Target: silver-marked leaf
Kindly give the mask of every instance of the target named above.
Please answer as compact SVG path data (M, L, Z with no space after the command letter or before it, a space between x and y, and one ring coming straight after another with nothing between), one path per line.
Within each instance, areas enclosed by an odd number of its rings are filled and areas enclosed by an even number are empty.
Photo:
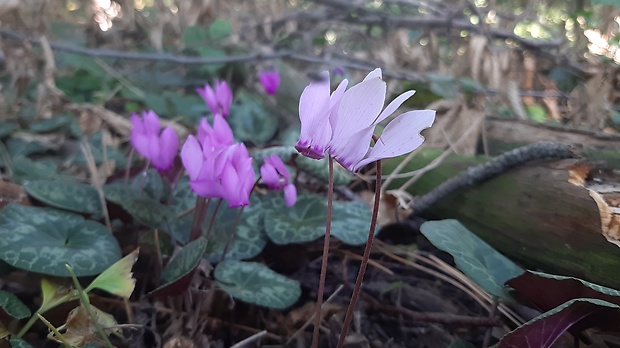
M456 220L443 220L439 221L430 221L423 224L420 229L422 234L436 247L452 255L457 266L464 273L486 291L507 301L513 301L504 284L509 280L522 274L524 270L491 247Z
M69 264L77 276L97 275L110 266L120 258L120 249L116 240L102 224L92 221L86 220L79 215L49 208L28 207L15 204L8 204L0 213L0 259L15 267L34 272L57 276L70 276L64 264Z
M1 121L0 124L0 139L2 139L13 133L13 132L19 128L18 124L14 122L8 121Z
M319 160L312 159L301 155L299 155L296 159L299 169L308 173L325 183L328 183L329 177L329 166L328 159L326 158ZM334 161L334 185L338 186L341 185L347 185L351 180L351 175L349 172Z
M12 348L33 348L32 346L22 339L15 336L12 336L9 341L11 345Z
M362 245L367 242L372 212L365 204L357 202L351 202L333 201L333 207L331 231L332 235L348 245ZM378 232L376 227L375 232Z
M76 212L100 215L102 214L101 202L96 189L89 185L75 182L56 180L32 180L24 183L24 187L27 193L36 199L50 206Z
M0 307L9 315L14 318L18 319L22 319L30 316L31 314L30 310L13 294L2 290L0 290Z
M216 266L215 273L215 277L220 287L233 297L242 301L276 309L283 309L288 307L295 303L301 294L301 289L299 283L275 272L264 265L259 263L234 261L223 261Z
M278 122L274 115L267 111L256 97L243 93L238 93L236 97L240 103L231 106L230 117L227 119L232 129L236 139L240 141L248 141L258 145L263 145L273 138L277 130Z
M222 202L219 207L210 233L209 244L207 250L209 260L215 262L220 260L227 244L226 259L242 260L254 257L262 251L267 242L267 237L264 232L263 225L264 207L261 199L251 196L250 205L243 208L230 208L226 202ZM188 240L194 216L193 212L178 219L170 219L164 226L176 240L185 244ZM181 213L194 205L196 198L192 191L191 195L185 187L176 190L171 210L176 214ZM202 227L204 234L208 229L218 201L214 199L208 207ZM236 233L233 238L231 233L237 219ZM186 184L180 182L179 186Z
M322 196L310 194L305 194L299 195L296 204L291 207L286 207L284 200L281 194L273 194L269 200L270 204L265 213L264 223L266 234L274 243L279 244L301 243L315 240L322 237L325 233L327 208L326 199Z
M28 158L22 156L18 156L12 158L11 167L12 174L11 181L15 183L21 183L27 180L33 180L53 178L58 177L57 168L57 164L47 161L46 162L40 161L34 161Z
M120 205L138 222L144 225L157 228L170 216L170 211L168 207L149 197L145 193L141 193L122 183L115 182L104 186L104 193L107 200Z
M289 161L294 154L299 154L293 146L273 146L256 151L252 153L252 157L257 163L262 164L265 158L275 154L279 157L285 162Z
M198 265L202 257L206 250L207 244L207 240L203 237L199 237L199 238L185 245L168 263L162 272L161 277L162 283L166 285L173 283L193 271Z
M156 169L150 169L147 171L143 171L132 180L131 185L134 191L137 192L143 191L151 198L159 202L163 201L169 192L169 185L167 188L166 184L169 182L163 180L159 174Z

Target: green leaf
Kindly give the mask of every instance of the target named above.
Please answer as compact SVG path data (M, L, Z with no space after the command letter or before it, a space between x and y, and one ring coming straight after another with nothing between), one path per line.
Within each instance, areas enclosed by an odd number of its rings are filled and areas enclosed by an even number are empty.
M36 141L27 141L20 138L15 137L11 137L6 143L7 149L12 158L20 156L24 156L24 157L35 154L39 154L44 153L52 149L51 148Z
M208 46L201 47L197 47L194 49L201 57L211 59L225 58L227 56L225 52L219 49ZM218 64L207 64L200 67L199 71L209 74L216 74L218 70L219 70L226 66L223 62Z
M524 270L505 257L471 232L456 220L443 220L439 221L430 221L423 224L420 229L423 235L436 247L452 255L458 268L486 291L502 299L512 301L512 297L508 293L504 285L507 281L522 274Z
M321 237L325 234L327 207L326 200L323 196L308 194L299 194L296 204L287 208L282 195L276 195L274 194L270 200L270 206L267 206L264 220L265 230L268 236L274 243L282 245L285 244L309 242Z
M12 348L33 348L32 346L22 339L18 337L14 336L12 336L9 341L11 345Z
M592 4L595 5L610 5L620 9L620 0L592 0Z
M133 277L131 271L138 258L139 252L139 247L115 263L99 275L84 291L87 292L95 288L103 290L111 294L127 298L130 297L134 290L136 281Z
M19 128L18 124L14 122L8 121L4 121L0 122L0 139L3 139L10 135L16 130Z
M45 133L57 130L69 124L71 120L68 115L58 115L45 120L36 123L30 126L30 131L37 133Z
M273 138L277 130L278 122L274 115L265 110L261 104L256 98L239 92L238 97L240 104L234 104L231 108L230 116L228 120L235 136L238 141L248 141L258 145L263 145Z
M428 78L430 79L430 90L434 93L446 99L456 99L457 95L457 90L455 81L453 77L451 76L436 74L428 74Z
M9 203L0 213L0 259L15 267L35 272L56 276L69 276L65 264L69 264L78 276L97 275L110 266L120 258L120 249L116 240L106 227L96 222L87 220L79 215L48 208L28 207Z
M215 40L219 40L224 39L228 37L232 34L233 30L231 24L227 20L221 19L217 19L208 27L208 35L210 39Z
M259 254L268 242L263 227L263 219L265 211L265 206L262 200L255 195L250 198L250 204L242 209L242 213L236 228L235 234L228 247L226 254L226 259L240 260L251 258ZM220 206L213 225L207 250L209 260L215 262L220 260L225 248L231 238L231 232L241 208L230 208L224 201ZM185 179L178 183L170 209L176 216L194 206L196 201L196 197ZM184 244L188 241L194 215L192 212L179 219L171 219L164 225L166 230L172 234L173 238ZM207 230L216 207L217 201L213 200L207 209L205 221L202 226L203 232Z
M11 167L12 174L11 181L15 183L21 183L27 180L47 179L58 176L56 164L51 162L36 161L36 162L22 156L12 158Z
M23 319L30 316L31 313L27 306L22 303L16 296L11 293L7 292L3 290L0 290L0 307L3 308L6 313L12 317L18 319Z
M329 177L329 166L328 159L326 158L319 160L312 159L304 156L299 155L296 160L299 169L308 173L325 183L328 183ZM351 180L351 174L334 160L334 185L338 186L343 185L347 185Z
M102 136L101 132L96 132L91 135L88 141L94 160L97 165L101 164L105 160L114 162L117 169L124 168L127 163L124 153L123 155L116 147L106 146L105 153L105 158L102 143ZM75 153L73 161L79 165L86 165L86 160L82 151L79 148Z
M203 237L199 237L199 238L185 245L168 263L162 272L161 277L162 283L168 285L182 278L194 270L198 265L202 257L206 250L207 244L207 240Z
M547 118L547 113L544 108L538 105L534 104L530 105L526 105L526 111L528 115L529 118L534 121L539 123L543 123L546 122Z
M333 207L332 217L331 234L343 242L350 245L362 245L367 242L372 212L365 204L358 202L351 202L333 201ZM378 231L376 227L375 233Z
M27 193L36 199L46 204L54 207L76 212L98 215L102 214L101 202L97 190L92 186L80 183L74 182L55 180L32 180L24 183L24 187Z
M221 288L233 297L246 302L277 309L284 309L295 303L301 294L301 288L297 281L287 278L273 271L262 264L251 262L229 261L224 261L219 263L215 270L215 277Z
M202 26L198 25L190 26L185 27L184 31L181 38L184 45L188 47L196 47L204 45L208 42L209 38L209 33L208 29Z
M142 192L120 182L114 182L103 187L105 198L109 201L117 204L123 207L139 223L150 227L157 228L171 215L168 207L149 197L146 193Z
M163 181L157 170L152 168L146 171L139 172L141 173L132 179L131 187L133 191L138 193L142 191L146 193L148 196L156 201L160 202L167 198L170 188L167 180Z

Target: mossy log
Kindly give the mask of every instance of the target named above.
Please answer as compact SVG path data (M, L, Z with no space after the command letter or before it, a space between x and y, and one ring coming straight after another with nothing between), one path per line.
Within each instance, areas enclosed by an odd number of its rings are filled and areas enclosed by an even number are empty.
M600 169L606 167L599 162L590 162L586 160L535 161L506 172L490 180L454 192L424 212L424 217L435 219L455 218L502 253L528 268L562 275L573 276L620 290L620 248L605 238L603 234L610 231L609 225L618 218L613 216L614 208L606 212L611 221L601 224L601 210L591 195L588 185L604 183L606 193L620 191L620 185L614 184L613 172ZM425 194L446 180L458 174L469 167L489 159L481 157L466 157L454 155L447 158L441 165L422 176L408 191L415 196ZM405 171L421 168L439 155L439 151L423 150ZM390 173L398 161L387 161L384 165L386 173ZM405 180L396 180L390 188L396 188Z

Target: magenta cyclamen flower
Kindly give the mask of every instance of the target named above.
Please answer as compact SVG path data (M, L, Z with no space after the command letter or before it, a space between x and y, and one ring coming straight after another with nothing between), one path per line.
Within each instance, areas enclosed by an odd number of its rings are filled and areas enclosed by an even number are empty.
M223 117L216 115L212 129L205 118L201 123L198 131L199 139L191 135L187 139L181 151L181 158L184 166L190 177L190 185L195 193L202 197L209 198L221 198L226 199L231 207L243 206L249 204L249 197L254 184L255 174L252 165L252 160L245 145L238 143L233 145L232 132Z
M136 150L153 164L157 170L163 171L169 169L172 165L177 153L179 145L178 135L171 126L166 127L160 134L160 120L156 113L151 110L142 112L142 115L132 114L131 117L132 128L131 135L131 143Z
M381 69L376 69L367 75L363 81L345 91L347 80L343 81L330 97L328 72L324 72L327 81L316 81L307 86L302 94L299 108L301 124L301 135L296 147L302 154L312 158L323 158L325 150L347 169L356 172L364 166L380 159L395 157L412 151L421 145L425 139L418 133L434 124L435 110L419 110L406 112L393 119L385 128L374 146L370 148L370 141L376 126L394 112L403 103L416 92L408 91L399 96L383 109L386 95L386 85L382 78Z
M269 189L276 190L284 190L284 196L287 207L290 207L296 203L297 195L296 187L290 182L290 174L281 159L277 155L274 154L264 159L264 164L261 166L260 171L263 181L268 187Z
M263 71L259 73L259 79L267 94L271 95L275 94L279 86L280 82L280 76L278 71L272 70L274 71Z
M229 115L230 106L231 106L233 98L232 91L226 81L216 81L213 89L209 84L205 84L203 88L197 88L196 92L204 99L206 104L214 115L219 113L225 117Z

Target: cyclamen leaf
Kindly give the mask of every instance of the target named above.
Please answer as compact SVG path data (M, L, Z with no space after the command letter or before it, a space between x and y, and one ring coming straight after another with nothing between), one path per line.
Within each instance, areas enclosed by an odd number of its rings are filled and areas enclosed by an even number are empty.
M10 293L0 289L0 307L9 315L14 318L18 319L22 319L30 316L31 314L30 310L14 295Z
M97 190L93 187L89 185L81 183L57 180L32 180L24 183L24 187L27 193L36 199L46 204L54 207L76 212L100 215L102 214L101 202Z

